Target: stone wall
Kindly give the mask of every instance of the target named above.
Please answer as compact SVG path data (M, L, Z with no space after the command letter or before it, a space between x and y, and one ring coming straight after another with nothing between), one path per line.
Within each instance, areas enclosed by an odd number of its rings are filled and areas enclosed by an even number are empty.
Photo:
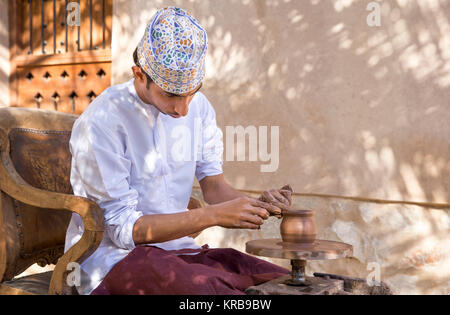
M358 277L365 279L379 270L380 280L389 285L394 294L450 294L450 205L439 209L402 203L393 203L353 200L336 197L318 197L297 195L293 199L293 209L314 209L319 233L317 238L348 243L354 247L354 258L348 259L308 263L307 273L321 272ZM234 248L245 252L245 243L250 240L265 238L280 238L279 227L281 221L275 218L270 218L259 231L246 231L226 229L216 227L205 230L196 240L199 245L208 244L212 247ZM264 259L289 268L289 260L274 259ZM201 192L196 190L195 194L201 197ZM249 194L255 198L258 194Z

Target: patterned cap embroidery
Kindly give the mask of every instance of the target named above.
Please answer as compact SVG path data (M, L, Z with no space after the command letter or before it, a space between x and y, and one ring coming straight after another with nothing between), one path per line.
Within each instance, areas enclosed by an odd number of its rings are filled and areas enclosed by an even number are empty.
M203 81L205 74L205 60L208 43L208 38L206 32L196 19L184 10L176 7L168 7L158 11L153 18L147 27L144 35L138 46L138 57L139 63L142 68L160 88L168 92L176 94L181 94L189 92L195 89Z

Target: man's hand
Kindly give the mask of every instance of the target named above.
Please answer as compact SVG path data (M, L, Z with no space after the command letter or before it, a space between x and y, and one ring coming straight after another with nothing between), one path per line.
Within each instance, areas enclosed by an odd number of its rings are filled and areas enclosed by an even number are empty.
M217 225L225 228L258 229L269 217L271 213L276 214L281 214L281 210L277 207L268 203L249 197L240 197L230 201L210 206L210 211L214 214L215 220L215 225Z
M273 189L266 191L264 191L258 200L268 203L279 208L283 210L289 210L292 203L292 193L293 191L290 185L286 185L279 189ZM275 216L280 217L279 214L274 214Z
M210 227L217 226L221 226L226 228L249 229L258 229L270 215L281 216L281 209L277 206L268 202L245 196L240 196L231 200L200 208L189 211L171 214L151 215L145 215L138 219L133 228L133 239L136 245L157 243L161 243L187 236L192 235ZM290 193L283 196L290 201ZM227 197L232 198L231 189ZM279 192L285 194L285 191Z

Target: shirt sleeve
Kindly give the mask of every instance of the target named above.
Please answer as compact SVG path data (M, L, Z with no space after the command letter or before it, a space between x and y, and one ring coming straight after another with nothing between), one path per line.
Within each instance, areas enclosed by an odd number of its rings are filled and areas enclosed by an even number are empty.
M131 250L135 248L132 232L135 222L144 214L136 210L138 199L138 192L129 185L131 161L125 157L125 145L118 130L112 130L105 126L101 126L96 123L81 123L74 127L70 145L74 166L79 176L78 187L74 187L74 193L83 192L86 197L96 202L104 212L105 230L114 244L120 248Z
M196 163L196 176L199 182L206 177L218 175L224 173L222 168L223 162L222 158L223 154L223 134L221 130L217 125L215 112L212 106L207 99L203 96L205 108L202 119L201 139L202 146L200 152L200 157Z

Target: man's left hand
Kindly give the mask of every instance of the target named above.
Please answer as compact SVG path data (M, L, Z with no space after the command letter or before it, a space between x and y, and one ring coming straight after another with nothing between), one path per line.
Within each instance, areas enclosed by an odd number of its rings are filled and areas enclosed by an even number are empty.
M289 184L279 189L271 189L267 191L264 191L260 197L259 196L259 200L269 203L281 209L282 210L290 210L290 207L292 203L292 189ZM275 216L279 217L281 216L277 215Z

